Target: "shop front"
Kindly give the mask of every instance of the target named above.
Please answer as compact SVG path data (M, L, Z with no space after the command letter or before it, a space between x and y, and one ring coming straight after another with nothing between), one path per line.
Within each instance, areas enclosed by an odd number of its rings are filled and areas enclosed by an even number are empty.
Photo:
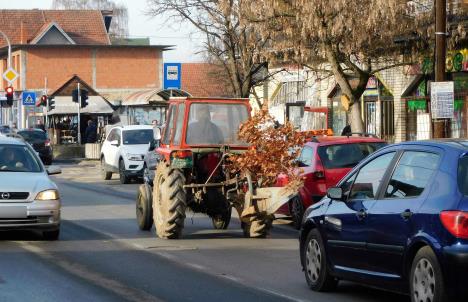
M407 127L406 132L406 136L407 140L420 140L432 138L433 130L431 111L430 87L432 80L432 74L425 74L417 77L415 81L403 95L403 98L406 102L406 123ZM449 121L449 136L452 138L468 138L468 128L467 124L468 110L467 104L468 102L468 64L467 71L462 70L460 71L447 73L447 81L453 81L454 85L454 91L453 116Z
M53 108L47 112L48 122L46 126L52 143L56 145L62 145L79 144L78 134L80 133L81 144L84 144L90 141L97 143L101 141L104 135L104 127L108 124L115 109L109 102L85 82L76 75L50 95L49 103L53 103ZM87 105L83 107L78 103L74 102L72 97L73 91L77 88L80 83L80 90L86 90L88 93ZM86 136L86 129L90 123L89 121L93 121L93 125L96 129L96 135L89 139Z

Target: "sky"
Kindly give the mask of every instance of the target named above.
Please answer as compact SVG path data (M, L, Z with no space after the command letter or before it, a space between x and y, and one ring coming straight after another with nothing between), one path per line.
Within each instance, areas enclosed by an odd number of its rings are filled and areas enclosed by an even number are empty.
M129 15L129 29L130 37L150 37L152 45L175 45L175 50L164 52L164 62L195 62L203 60L203 56L200 54L202 41L195 31L192 25L186 23L182 24L171 21L167 22L166 18L159 17L157 18L144 15L147 10L147 0L118 0L114 2L126 4ZM53 1L49 0L0 0L0 9L50 9Z

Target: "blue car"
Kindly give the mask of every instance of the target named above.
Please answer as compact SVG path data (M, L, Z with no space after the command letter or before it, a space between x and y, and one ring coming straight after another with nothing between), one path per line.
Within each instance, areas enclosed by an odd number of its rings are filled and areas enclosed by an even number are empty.
M300 248L301 262L309 288L316 291L329 291L335 288L339 280L349 280L410 295L413 302L468 301L468 286L465 279L468 274L468 141L460 140L407 142L386 147L370 155L346 175L335 187L328 190L327 197L307 209L303 219L300 237Z

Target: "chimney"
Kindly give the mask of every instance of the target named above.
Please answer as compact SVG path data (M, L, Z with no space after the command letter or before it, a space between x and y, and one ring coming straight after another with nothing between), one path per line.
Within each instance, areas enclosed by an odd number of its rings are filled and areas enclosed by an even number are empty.
M24 24L24 21L21 21L20 26L20 44L27 44L27 35L26 31L27 31Z

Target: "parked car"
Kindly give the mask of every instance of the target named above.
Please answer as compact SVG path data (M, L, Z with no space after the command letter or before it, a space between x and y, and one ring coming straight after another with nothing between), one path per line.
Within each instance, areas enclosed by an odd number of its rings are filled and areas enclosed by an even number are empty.
M338 136L324 136L322 137L315 137L312 141L308 142L302 147L298 160L298 164L305 179L303 187L299 190L299 194L286 205L281 208L278 213L290 216L296 229L299 229L303 218L304 210L312 204L321 200L326 194L328 188L332 187L354 167L363 159L382 147L387 145L385 141L375 137L357 136L342 137ZM277 185L282 186L286 185L288 181L286 175L279 175Z
M108 180L112 178L112 173L119 173L120 181L123 184L129 183L130 179L135 178L142 178L144 169L144 156L147 152L149 143L154 139L153 127L145 125L134 125L130 126L118 126L111 129L104 142L101 149L101 169L103 179Z
M326 198L308 208L305 214L300 236L300 255L307 283L315 291L333 290L339 280L351 280L409 294L413 302L426 301L436 302L451 301L468 301L468 288L464 283L468 266L468 141L458 140L407 142L382 148L357 166L335 187L329 189Z
M51 240L55 240L59 237L60 227L60 209L61 205L58 189L54 182L50 179L48 175L61 173L60 167L54 166L50 166L46 169L37 155L30 145L18 139L0 136L0 230L18 229L35 230L41 230L45 239Z
M7 134L11 133L11 128L7 125L0 125L0 134Z
M29 128L30 129L17 130L16 134L21 136L24 140L30 144L39 155L44 165L51 165L53 160L53 151L47 133L40 129Z

